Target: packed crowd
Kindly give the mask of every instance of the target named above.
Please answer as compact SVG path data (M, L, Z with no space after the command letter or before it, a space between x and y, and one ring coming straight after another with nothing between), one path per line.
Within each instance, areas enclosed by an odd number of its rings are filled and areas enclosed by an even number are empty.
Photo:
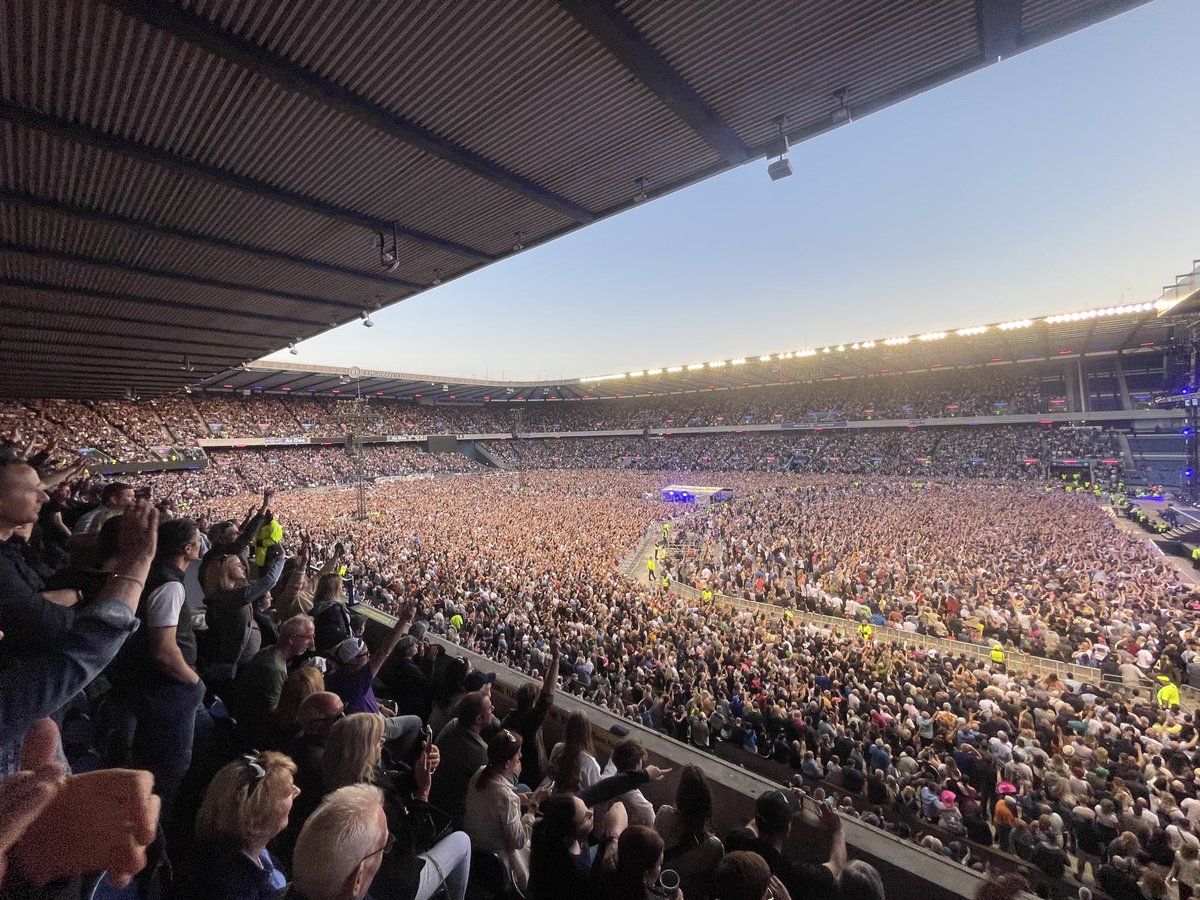
M406 510L413 537L404 559L385 559L392 542L375 517L376 536L328 546L294 523L287 553L282 523L333 512L331 494L299 495L275 509L269 490L243 520L206 523L160 511L120 481L107 484L97 505L72 498L73 467L37 470L46 454L7 452L0 459L0 721L0 893L19 897L100 896L130 888L138 897L347 899L451 897L508 897L514 888L529 898L711 897L715 900L758 900L810 895L884 898L880 875L865 864L847 864L840 818L829 809L820 818L834 848L825 866L802 865L784 856L794 816L785 794L772 790L759 799L754 819L722 841L712 833L712 799L702 770L692 766L679 774L676 806L652 807L640 788L667 777L635 739L617 745L603 773L593 772L587 716L575 713L551 754L539 752L543 722L554 700L561 652L551 645L540 690L531 688L502 723L494 714L488 677L421 639L429 624L443 624L434 597L417 584L418 560L432 579L443 565L458 578L464 545L443 549L420 534L455 528L437 499ZM551 484L522 491L522 502L551 504L553 529L530 543L529 571L537 559L561 566L566 550L611 537L651 514L651 502L605 503L608 485L593 483L562 496ZM344 572L373 563L395 568L382 587L398 604L396 625L370 650L344 593ZM475 576L533 585L524 569L494 567L505 534L493 526ZM92 740L65 746L77 768L69 775L61 759L60 726L82 711L98 714ZM568 535L558 527L579 500L608 506L601 521ZM43 532L48 524L66 532L56 543ZM65 566L49 550L55 544L71 558ZM451 482L433 482L425 487L443 493Z
M132 486L109 482L97 495L72 489L72 468L46 499L34 469L14 459L0 467L0 523L9 525L0 560L0 676L15 686L44 671L45 696L5 693L4 771L16 770L21 736L30 727L22 782L53 796L61 773L42 748L53 728L35 721L64 707L105 666L111 684L98 756L109 765L139 812L114 825L128 854L103 866L119 882L142 866L159 803L170 862L205 896L268 896L290 878L298 896L360 897L374 878L390 885L380 896L429 896L440 883L462 898L471 844L493 850L534 897L609 890L628 865L626 886L654 884L671 843L686 838L698 869L680 871L688 898L718 885L743 848L756 850L782 891L830 888L849 875L843 859L800 876L783 851L792 819L783 793L761 800L753 832L713 843L700 815L686 827L639 804L633 788L654 776L635 747L611 761L618 782L600 778L580 729L544 758L517 741L550 703L552 676L495 736L485 681L407 632L411 622L538 677L561 671L563 689L701 747L722 740L786 760L811 787L851 797L843 808L969 864L971 842L996 843L1055 878L1072 867L1114 897L1161 897L1160 882L1193 886L1200 780L1190 768L1198 733L1169 693L1160 706L1133 693L1147 673L1179 680L1197 657L1195 613L1169 569L1115 529L1089 496L1009 483L876 481L729 473L738 500L675 521L674 536L684 555L643 583L619 575L617 558L671 509L655 498L667 475L622 471L540 472L374 485L364 522L345 492L269 494L246 515L247 496L198 497L184 520L135 501ZM836 635L781 613L736 613L709 592L740 594L800 609L838 609L856 623L1000 643L998 662L908 652L852 628ZM1098 667L1095 683L1036 679L999 662L1014 648ZM527 797L542 815L527 815L514 792L516 822L471 813L472 789L505 810L516 761L555 780ZM16 847L10 877L27 880L99 870L98 856L60 852L53 861ZM371 654L358 637L349 597L399 615L397 630ZM367 835L319 841L338 815L379 825ZM697 584L699 596L684 596L660 584L660 572ZM692 773L677 801L686 807L702 794ZM104 787L83 774L71 802ZM391 689L381 703L371 689L376 676ZM378 855L390 830L400 853ZM286 467L276 461L261 477L276 481ZM593 845L601 874L586 875ZM138 878L167 878L160 864Z
M341 395L202 392L143 400L37 400L0 402L0 430L10 434L18 428L42 440L54 439L61 447L92 448L120 462L152 461L160 457L152 448L189 448L208 438L337 438L354 429L369 437L412 434L462 434L657 428L996 415L1064 411L1068 408L1061 377L1053 371L1022 376L989 370L862 377L656 397L631 397L600 401L455 404L429 402L442 392L432 385L430 397L418 402L394 400L372 395L357 403L352 382Z
M626 437L562 438L514 440L488 445L489 449L513 467L535 469L632 469L639 470L796 472L810 474L839 474L1030 479L1044 479L1047 465L1060 460L1117 460L1120 453L1115 433L1095 428L1054 428L1043 426L979 427L888 429L831 429L778 433L676 435L660 438Z
M742 482L742 493L727 504L697 509L680 518L674 527L678 558L675 575L698 589L870 622L877 626L989 645L998 641L1012 650L1099 667L1116 677L1124 664L1149 671L1158 654L1129 655L1124 649L1132 637L1176 655L1197 651L1196 612L1186 603L1194 598L1177 571L1152 545L1118 528L1090 492L979 482L917 487L904 482L794 484L779 478L762 477Z
M522 414L522 430L528 432L764 424L834 420L846 421L1004 415L1061 411L1067 409L1065 387L1060 375L1052 371L1041 375L1015 375L994 370L970 372L950 371L903 375L880 375L815 382L800 382L749 389L572 402L525 405Z

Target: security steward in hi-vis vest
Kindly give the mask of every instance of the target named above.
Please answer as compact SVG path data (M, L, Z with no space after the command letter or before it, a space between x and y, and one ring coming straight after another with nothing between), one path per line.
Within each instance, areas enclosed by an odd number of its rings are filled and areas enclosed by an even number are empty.
M863 639L865 641L869 641L872 639L874 628L869 622L862 622L858 627L859 634Z
M990 652L990 657L994 665L1003 665L1005 661L1005 652L999 642L995 642Z
M1177 686L1166 676L1158 676L1158 680L1161 685L1156 696L1157 702L1160 707L1166 709L1179 705L1180 701L1180 692Z

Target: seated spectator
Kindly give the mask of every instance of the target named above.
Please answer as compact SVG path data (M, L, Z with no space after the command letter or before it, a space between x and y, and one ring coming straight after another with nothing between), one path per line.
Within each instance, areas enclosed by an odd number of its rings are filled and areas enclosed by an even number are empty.
M428 802L432 777L439 766L438 747L423 744L408 779L397 773L385 773L380 767L384 723L379 715L356 712L338 721L331 730L323 761L324 785L330 791L353 784L371 784L383 788L383 801L389 829L396 839L395 850L384 862L377 876L379 895L406 900L427 900L444 881L453 900L463 900L470 865L470 840L464 833L453 830L447 817Z
M606 775L641 771L645 766L648 755L646 749L638 740L627 739L622 741L614 748L611 761L605 771ZM626 808L629 825L653 826L655 819L655 812L652 804L644 796L639 789L634 788L617 798Z
M650 827L636 825L629 825L621 834L617 843L617 857L614 870L601 880L600 897L604 900L658 900L663 894L652 890L657 884L662 867L664 846L662 838ZM671 900L683 900L683 893L677 887L671 896Z
M724 847L713 831L712 822L713 801L710 790L701 768L690 765L681 769L673 805L665 804L660 807L655 818L654 827L663 838L665 846L664 865L679 874L684 898L702 897L724 853Z
M886 900L887 896L880 874L872 865L859 860L854 860L847 863L838 880L839 900Z
M475 847L497 854L506 864L516 886L523 893L527 887L529 868L529 836L539 805L549 794L548 786L540 788L529 797L527 811L522 815L521 799L514 789L512 781L522 773L521 737L504 728L488 742L488 763L472 776L467 786L463 827Z
M327 675L325 682L328 689L342 697L348 712L367 712L385 716L385 741L395 742L395 752L402 757L414 744L422 726L422 720L416 715L396 716L394 710L378 702L373 691L373 681L410 625L415 614L415 604L407 604L377 651L373 654L361 637L350 637L335 645L331 654L337 666Z
M760 795L756 802L755 817L747 827L731 834L724 844L731 850L750 850L765 859L773 874L777 876L792 896L801 897L829 895L836 895L836 881L846 863L846 845L840 817L832 808L822 805L819 813L821 826L833 835L829 861L820 866L793 862L785 851L794 816L786 796L778 790L769 790Z
M320 669L312 665L303 665L289 673L281 690L279 703L276 707L271 726L273 734L271 746L281 749L294 741L300 736L302 729L299 719L299 711L305 699L313 694L325 691L324 676Z
M441 761L434 779L431 797L432 803L458 821L464 817L468 782L488 761L488 746L481 736L482 730L491 722L493 707L491 698L480 692L464 694L458 705L457 716L445 725L436 738L435 743L440 752Z
M280 896L287 881L279 865L266 846L287 827L293 803L301 792L292 781L297 767L288 757L276 752L268 751L261 754L250 754L223 767L208 786L197 819L191 866L185 881L189 895L197 900L218 897L234 900L263 900Z
M542 727L554 700L561 657L561 651L556 640L550 643L551 660L543 678L540 690L532 684L525 683L518 689L515 708L503 719L503 727L518 735L522 740L522 753L521 772L529 785L541 782L547 758L542 733Z
M563 741L556 743L551 752L547 769L548 775L554 782L556 792L576 792L593 786L600 780L601 771L594 755L590 722L585 712L578 710L571 713L566 722Z
M293 884L288 896L289 900L364 900L384 859L395 847L395 840L389 832L380 790L367 784L354 784L330 793L304 825L297 842L293 862Z
M726 855L718 865L712 884L711 900L766 900L770 897L776 900L791 900L787 889L759 854L748 851L735 851Z

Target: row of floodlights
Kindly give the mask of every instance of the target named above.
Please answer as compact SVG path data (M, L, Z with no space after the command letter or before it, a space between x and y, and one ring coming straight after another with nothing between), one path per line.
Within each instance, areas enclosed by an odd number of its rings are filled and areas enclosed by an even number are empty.
M1032 327L1037 320L1049 324L1087 320L1095 318L1149 312L1155 310L1158 304L1154 302L1145 302L1049 316L1040 320L1024 319L1009 321L990 326L982 325L958 329L952 333L960 337L981 335L993 328L1004 332ZM581 378L580 382L587 383L639 377L723 368L728 365L737 366L747 363L745 357L726 361L722 360L706 363L695 363L684 366L676 366ZM828 346L821 348L762 355L757 358L759 362L782 361L834 353L872 349L878 345L874 340L844 345ZM942 340L951 335L947 332L937 331L914 336L901 336L884 339L877 343L887 347L902 346L914 341L926 343Z

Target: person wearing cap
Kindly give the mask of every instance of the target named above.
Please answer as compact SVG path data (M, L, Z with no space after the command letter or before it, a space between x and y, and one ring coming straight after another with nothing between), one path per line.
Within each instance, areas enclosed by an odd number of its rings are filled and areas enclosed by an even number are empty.
M395 710L379 703L373 691L373 681L410 624L415 613L415 605L407 604L377 652L373 654L361 638L348 637L333 647L332 656L337 668L326 677L326 689L339 695L345 704L345 713L366 712L384 716L384 740L393 744L394 751L401 756L414 746L415 739L423 725L422 719L415 715L395 716Z
M759 854L793 898L838 896L837 880L846 865L847 857L845 838L840 816L832 807L821 804L819 814L821 827L831 833L830 859L820 866L794 861L788 855L788 840L796 817L786 796L780 790L767 790L756 799L754 819L744 828L736 830L727 837L725 844L729 851L744 850Z

